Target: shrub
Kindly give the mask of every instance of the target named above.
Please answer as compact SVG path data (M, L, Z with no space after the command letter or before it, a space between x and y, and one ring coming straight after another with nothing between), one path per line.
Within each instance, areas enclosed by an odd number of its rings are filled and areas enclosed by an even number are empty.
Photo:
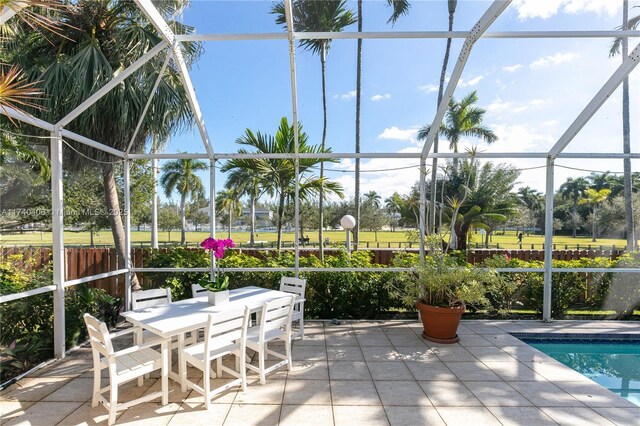
M38 363L53 356L53 293L45 293L0 304L0 319L2 323L2 332L0 336L0 346L2 357L6 357L0 366L0 374L2 381L34 366ZM110 296L102 290L87 287L84 283L65 290L65 330L67 347L75 346L86 338L86 330L82 316L86 312L104 320L110 325L115 325L121 300ZM22 261L22 256L11 257L5 262L0 264L0 293L9 294L29 290L52 284L52 276L50 265L39 271L26 273Z
M149 258L146 263L146 267L157 268L208 268L210 265L210 259L208 254L202 249L192 249L181 247L177 247L167 250L153 250ZM192 297L191 285L208 276L207 272L163 272L161 273L145 273L151 279L154 288L161 287L171 289L172 296L172 300L176 301Z
M640 309L640 270L639 272L621 273L610 273L612 276L608 294L603 303L605 309L610 309L615 311L618 318L627 318L633 315L634 309ZM616 263L616 267L621 268L640 268L640 254L637 253L633 254L627 254L621 257Z

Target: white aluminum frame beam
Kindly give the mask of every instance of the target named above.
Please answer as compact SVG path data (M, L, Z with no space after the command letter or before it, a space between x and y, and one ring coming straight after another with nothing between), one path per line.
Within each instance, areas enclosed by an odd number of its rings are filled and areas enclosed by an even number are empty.
M128 155L130 151L143 123L149 108L157 90L163 78L166 69L171 59L171 55L167 52L165 60L159 72L153 87L150 93L137 124L132 137L125 151Z
M313 39L444 39L448 38L461 39L469 37L470 31L388 31L384 32L294 32L293 35L296 40ZM640 31L592 30L594 31L519 31L487 32L483 34L481 38L498 39L520 39L533 38L537 39L554 38L605 38L628 37L640 37ZM180 42L195 41L199 42L214 41L251 41L274 40L288 40L288 33L235 33L219 34L212 33L208 34L197 34L175 35L175 39Z
M58 122L55 126L64 127L80 115L113 89L121 83L128 77L140 68L159 53L167 47L166 41L162 41L146 52L138 59L104 85Z
M176 40L175 35L164 19L150 0L135 0L137 4L163 38L168 42L171 48L175 62L179 70L181 79L185 89L189 103L193 113L204 145L210 160L213 159L213 148L211 142L195 92L187 66L181 51L179 42Z
M474 26L465 40L441 101L431 125L431 130L428 135L422 150L423 157L427 155L431 149L435 138L439 131L441 123L443 119L449 104L463 71L474 44L498 17L510 4L512 0L495 0Z
M36 118L31 115L9 107L0 108L0 114L10 117L17 120L50 132L55 131L56 126L43 120ZM60 129L62 137L73 140L92 147L111 154L120 158L125 158L125 153L95 141L86 137L67 130Z
M329 153L321 154L299 153L297 158L316 158L331 159L358 158L373 159L377 158L392 159L419 159L424 156L420 153L400 153L396 152L386 153ZM621 159L625 158L640 159L640 153L561 153L556 158L573 159ZM474 154L474 158L499 159L545 159L549 156L549 152L542 152L484 153L481 152ZM208 155L203 153L140 153L138 154L128 154L127 159L209 159ZM288 159L295 158L295 153L275 153L271 154L255 153L240 154L236 153L214 153L214 159L252 159L256 158L279 159ZM470 158L472 154L466 153L429 153L425 158Z
M640 57L640 44L638 44L597 93L587 105L550 150L549 155L552 159L556 158L567 146L611 95L638 64Z
M0 13L0 25L3 25L7 23L11 18L17 14L17 11L5 5ZM16 3L15 7L20 9L26 6L25 2L21 4L20 3Z

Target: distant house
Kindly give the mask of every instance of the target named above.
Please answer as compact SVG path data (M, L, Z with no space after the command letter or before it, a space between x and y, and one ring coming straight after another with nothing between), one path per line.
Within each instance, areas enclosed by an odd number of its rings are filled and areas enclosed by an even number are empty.
M273 213L271 210L265 209L256 209L255 212L255 216L256 220L272 220L273 218ZM250 209L243 209L242 214L244 216L249 216L251 212L250 213Z

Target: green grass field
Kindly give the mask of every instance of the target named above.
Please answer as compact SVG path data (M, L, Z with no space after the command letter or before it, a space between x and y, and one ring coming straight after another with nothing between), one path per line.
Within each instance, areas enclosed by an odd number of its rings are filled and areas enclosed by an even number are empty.
M368 242L369 248L405 247L409 245L407 233L400 230L395 232L387 231L372 232L366 231L361 231L361 247L366 248ZM598 239L594 244L588 236L573 238L569 236L555 236L553 241L557 249L577 249L600 248L609 249L613 247L624 248L626 242L621 239ZM518 242L515 231L508 231L503 235L494 235L490 243L490 248L519 249L543 249L544 237L539 235L524 236L521 248ZM52 234L48 232L26 232L24 233L0 234L0 245L5 246L52 245ZM64 236L65 245L73 246L90 244L90 237L88 232L81 232L65 231ZM148 246L150 241L150 231L132 231L132 245L137 246ZM174 231L170 233L162 231L159 235L160 245L171 244L177 244L180 239L180 231ZM113 239L110 231L102 231L94 235L94 244L98 246L113 245ZM324 235L333 244L345 244L345 231L325 231ZM264 242L265 246L276 241L277 236L275 232L258 232L256 242ZM187 232L187 241L189 245L196 245L209 235L204 232ZM249 240L249 232L232 232L231 237L237 245L246 245ZM474 233L470 247L483 244L483 235ZM303 234L309 237L311 244L317 244L318 240L317 231L308 231ZM283 233L283 241L291 245L294 240L294 233ZM218 232L217 236L221 238L227 238L227 232ZM417 243L413 242L411 247L417 247Z

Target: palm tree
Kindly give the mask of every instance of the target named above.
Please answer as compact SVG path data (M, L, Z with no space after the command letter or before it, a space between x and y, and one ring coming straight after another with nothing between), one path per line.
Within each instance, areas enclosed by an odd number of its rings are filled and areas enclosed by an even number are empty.
M517 197L520 202L530 211L535 221L535 225L537 225L542 211L544 207L544 199L541 192L527 186L518 189L517 193Z
M391 196L385 199L385 207L389 213L391 217L392 232L395 231L395 226L396 222L395 219L395 215L400 212L403 204L403 200L401 195L396 192Z
M438 159L434 156L432 163L430 189L430 194L431 198L430 205L431 206L427 229L430 231L435 228L436 207L437 189L436 191L437 175ZM438 108L442 100L446 75L450 53L452 40L451 38L447 38L446 47L441 70L436 108ZM457 0L448 0L448 30L451 34L453 30L454 17L457 6ZM433 146L433 152L438 153L439 139L438 134L435 135Z
M59 33L64 23L49 16L68 7L59 0L3 0L0 5L3 9L3 14L8 14L9 18L13 15L25 26L34 32L46 37L46 32ZM21 67L14 65L6 67L3 62L0 66L0 109L5 110L11 108L18 110L25 107L36 109L41 109L37 102L42 99L43 92L38 86L40 81L30 81L22 71ZM13 33L12 25L5 25L0 34L0 40L7 42L4 32ZM9 120L13 122L10 116Z
M441 124L439 134L449 140L449 146L456 154L458 151L458 146L462 137L475 137L483 139L487 143L493 143L498 139L495 133L490 129L482 125L482 121L486 110L473 106L478 102L477 92L473 91L458 102L452 96L445 117L445 123ZM428 136L431 127L427 125L420 129L417 137L421 140L425 140ZM453 168L457 169L457 158L453 158Z
M234 214L239 217L242 213L242 204L239 198L240 194L233 189L227 188L216 193L216 210L226 210L228 217L228 238L231 239L231 234L233 218Z
M265 191L277 197L278 204L277 217L277 247L281 250L283 220L286 201L295 198L295 163L293 159L281 159L257 158L255 159L234 159L234 167L255 170L263 176L261 182ZM264 134L246 129L245 134L237 139L236 143L254 148L254 153L293 153L295 145L293 125L289 125L287 118L283 117L277 130L275 136ZM311 170L320 163L331 160L311 158L301 158L299 162L299 195L301 200L310 198L317 195L322 188L343 198L342 187L338 184L310 174ZM330 153L331 149L324 149L317 145L308 145L308 135L303 131L301 123L298 123L298 153ZM238 153L248 153L246 149L240 149Z
M60 30L45 37L34 37L31 28L20 22L10 42L0 47L0 55L4 61L29 70L29 81L41 81L40 86L46 94L38 103L44 110L38 115L50 122L57 122L90 96L122 69L128 66L160 42L162 38L135 4L127 0L77 0L55 14L56 20L64 23ZM164 57L160 55L151 60L65 127L123 152L128 147L143 109L153 87ZM165 140L169 135L188 128L193 119L177 67L167 67L139 133L131 148L132 153L143 152L149 135L155 134ZM106 209L111 212L121 212L114 163L119 159L93 148L77 144L73 147L82 154L77 156L72 150L64 150L69 157L64 162L72 167L79 167L100 160L105 191ZM125 268L125 235L121 216L117 213L109 216L110 223L118 257L119 268ZM171 0L162 2L161 12L168 18L179 16L182 9L188 5L187 0ZM181 43L187 64L191 64L201 53L200 43ZM169 20L168 25L178 34L192 33L193 29L178 22ZM134 274L132 284L134 289L140 288Z
M48 158L40 152L32 148L15 136L2 132L0 135L0 166L4 166L8 161L17 160L29 164L32 170L36 172L43 179L49 179L50 175L50 167Z
M346 0L294 0L292 4L293 16L293 27L295 31L304 32L340 32L347 26L357 22L351 10L346 8ZM302 48L320 56L321 67L323 116L323 128L322 139L320 148L324 150L326 146L327 122L326 89L326 56L330 48L331 39L306 39L299 42ZM320 259L323 259L324 240L323 236L324 218L324 189L322 184L319 189L319 245ZM276 14L276 23L286 28L286 21L284 3L281 1L273 5L271 13ZM324 179L324 162L320 162L320 184Z
M355 145L355 152L360 154L361 98L362 62L362 38L358 38L357 43L357 60L356 89ZM356 227L353 229L354 239L354 247L357 249L359 241L360 217L361 212L360 201L360 158L355 158L355 186L354 191ZM408 12L410 5L407 0L387 0L387 4L392 8L392 13L387 22L393 26L400 17ZM357 20L358 32L362 32L363 26L363 17L362 0L357 0Z
M572 214L575 219L577 213L577 205L583 193L589 186L587 180L581 177L576 178L568 178L566 182L561 185L559 189L559 193L564 200L568 199L572 201ZM575 239L577 232L577 221L574 220L572 226L573 230L572 235Z
M242 167L242 163L232 159L227 162L220 171L226 172L230 172L228 176L225 185L228 189L233 189L240 197L245 195L249 197L250 218L250 240L249 242L252 246L255 242L255 212L256 204L261 195L266 191L266 182L263 189L263 177L259 171L255 169Z
M204 186L202 180L195 172L208 170L208 165L203 161L192 159L180 159L167 162L162 168L162 174L160 178L160 184L164 189L166 197L170 199L172 192L177 191L180 195L181 238L181 245L186 245L186 206L187 198L194 199L199 197L204 191Z
M587 204L591 206L592 210L591 218L592 220L592 242L596 242L596 234L597 212L597 206L603 202L606 201L612 190L606 188L598 190L591 188L589 188L584 191L584 197L579 202L579 204Z
M632 251L635 247L633 207L631 170L631 158L623 158L624 184L625 222L625 229L627 244L627 250ZM626 76L623 81L623 89L622 115L623 123L623 153L628 154L631 152L630 130L630 111L629 88L629 80ZM610 57L621 54L623 61L628 57L628 37L617 37L613 42L609 52ZM628 0L623 0L623 22L620 29L624 31L630 29L636 30L640 21L640 15L634 17L629 20L628 13Z
M444 186L445 213L449 222L454 222L453 228L455 236L452 240L452 248L463 250L467 249L467 237L470 230L474 227L488 228L487 222L504 222L513 211L517 203L516 198L511 192L519 175L518 171L505 165L486 162L480 166L473 160L462 160L460 167L452 170L450 177Z
M364 195L364 203L369 204L370 204L378 210L381 206L381 201L382 197L375 191L370 191L365 194Z

